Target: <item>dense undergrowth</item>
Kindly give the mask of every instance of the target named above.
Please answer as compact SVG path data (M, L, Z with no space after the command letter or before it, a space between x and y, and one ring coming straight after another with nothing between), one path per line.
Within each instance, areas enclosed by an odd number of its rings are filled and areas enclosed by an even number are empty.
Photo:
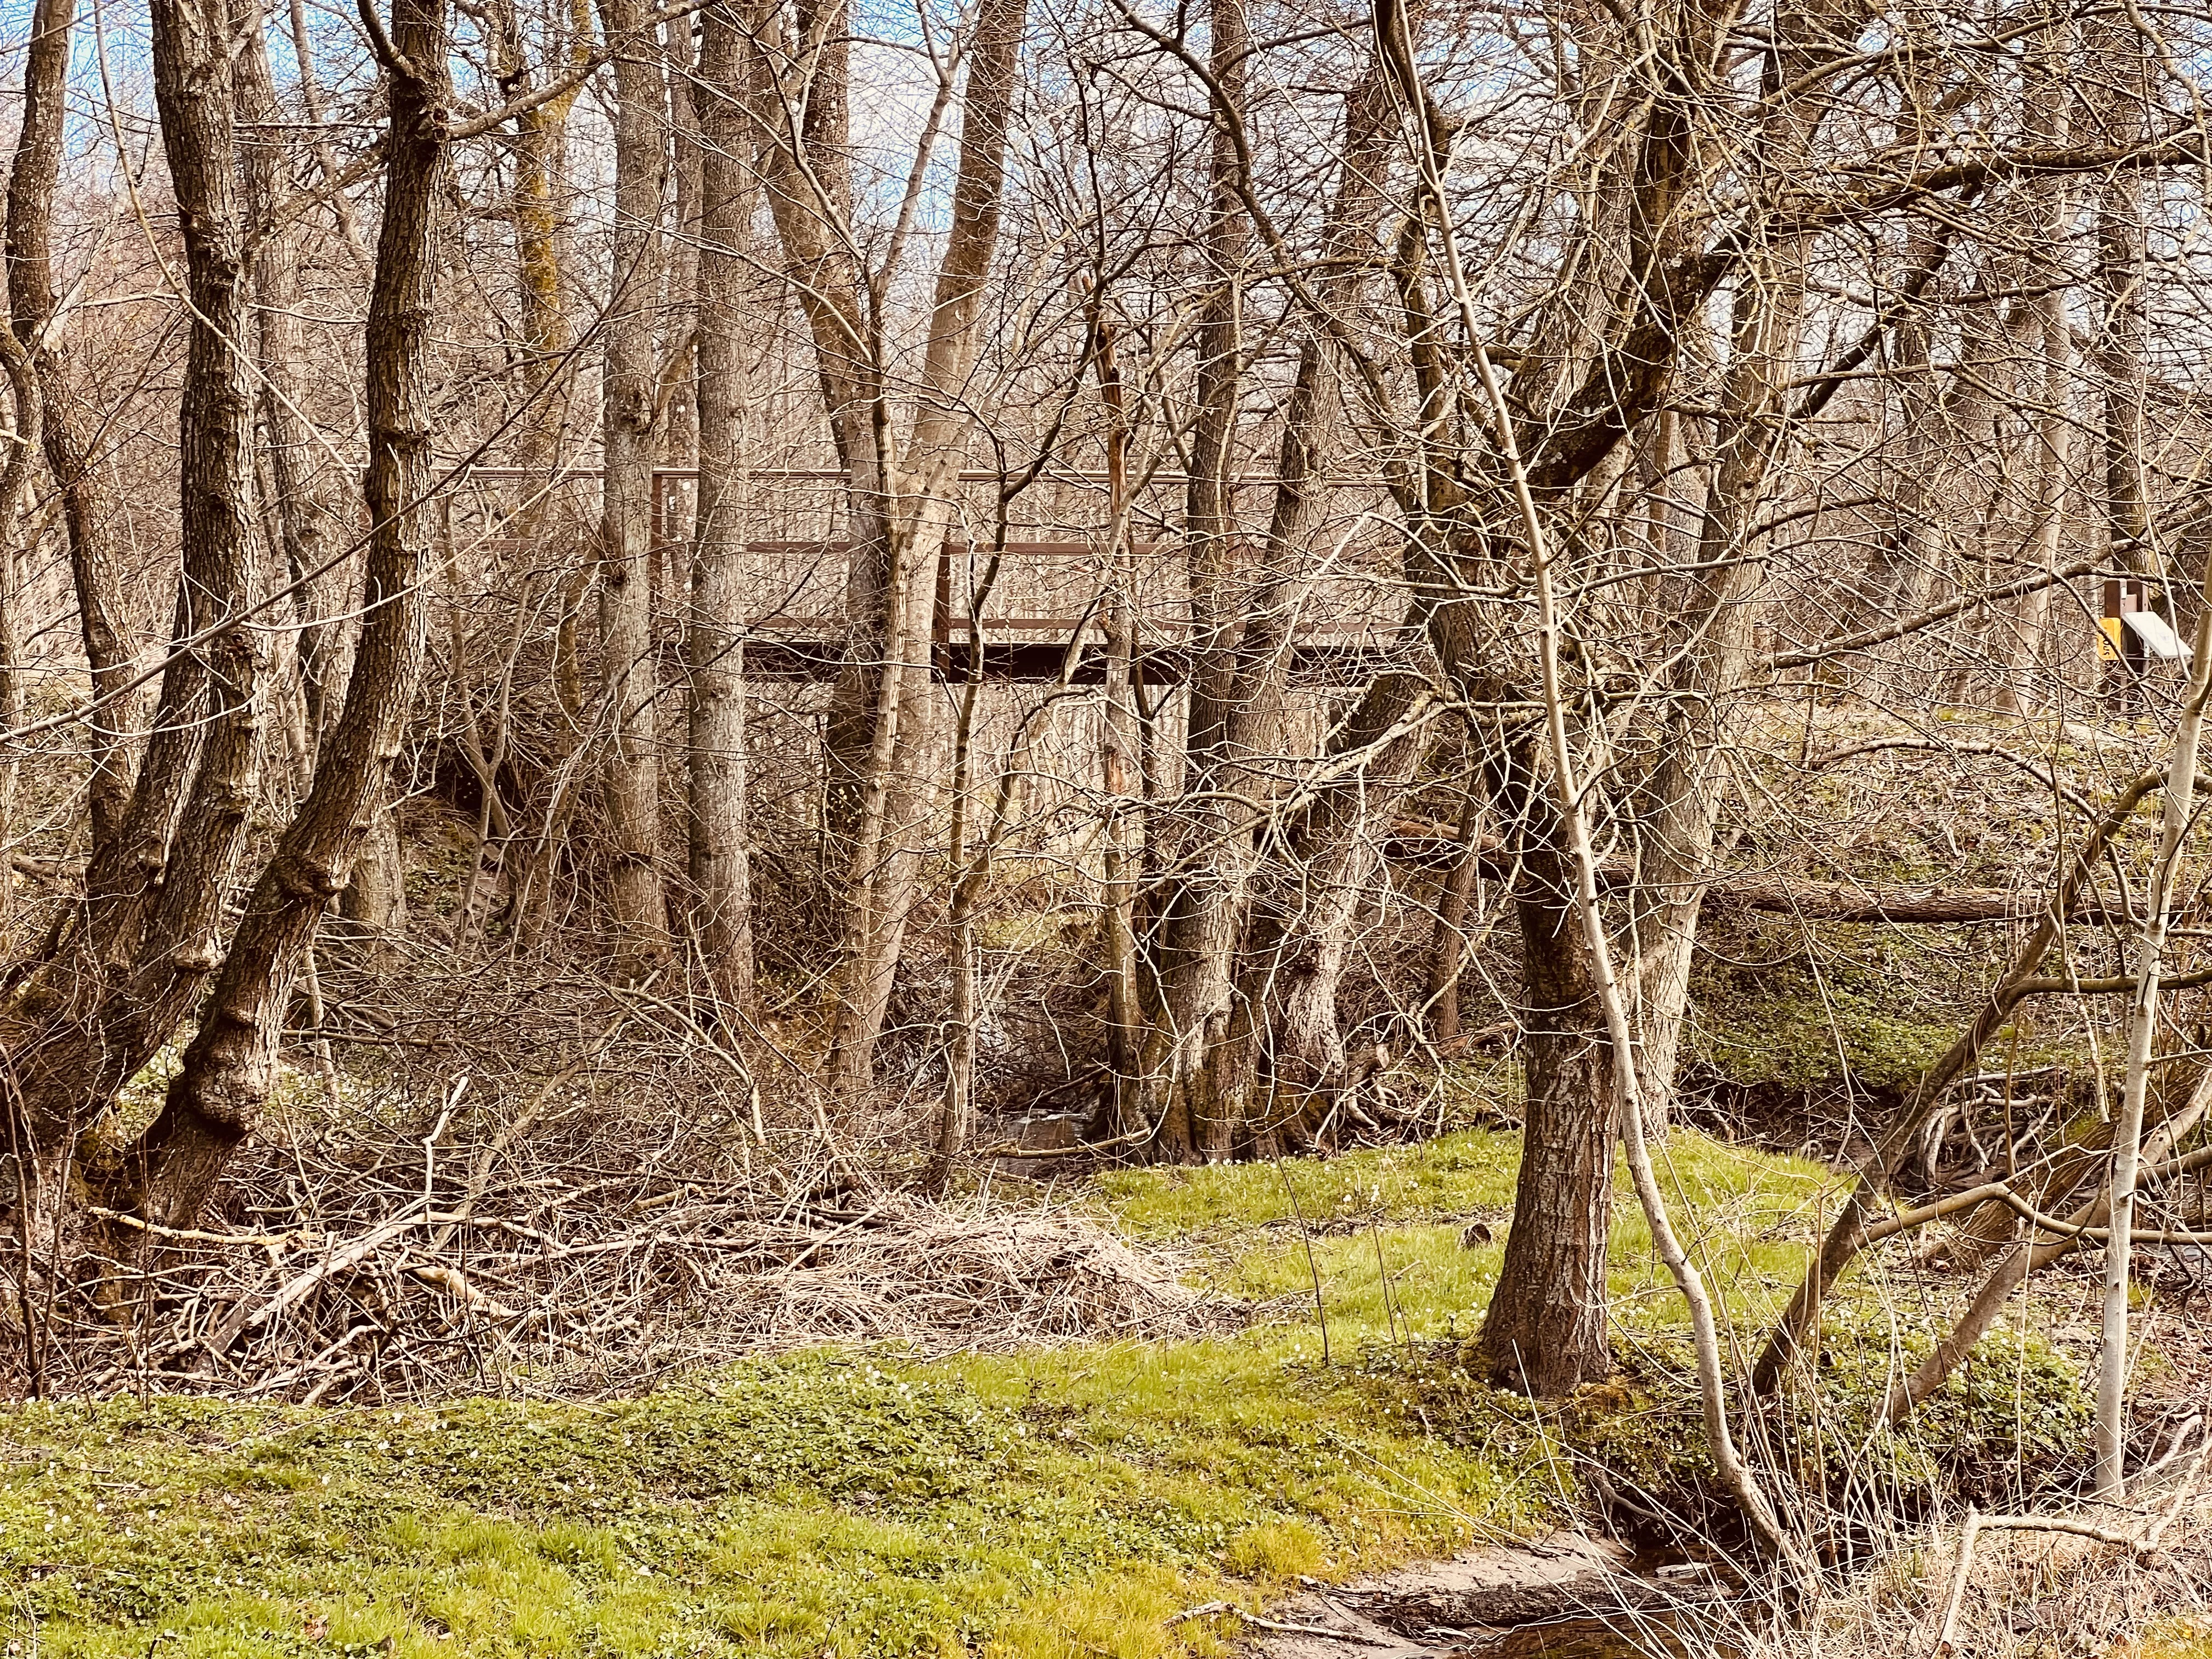
M1469 1382L1451 1363L1496 1274L1514 1173L1512 1136L1478 1130L1401 1150L1284 1164L1115 1174L1098 1192L1129 1233L1189 1250L1221 1291L1256 1304L1256 1322L1232 1338L1046 1348L923 1363L884 1352L823 1351L743 1364L644 1398L595 1405L476 1400L437 1406L319 1411L188 1400L31 1404L0 1420L0 1559L13 1653L206 1659L300 1654L1130 1656L1221 1652L1234 1621L1170 1619L1216 1597L1260 1601L1301 1573L1328 1577L1557 1523L1577 1498L1591 1456L1662 1446L1683 1492L1699 1485L1696 1416L1674 1376L1675 1307L1632 1207L1619 1214L1612 1276L1628 1378L1555 1414ZM1815 1165L1723 1146L1682 1130L1668 1143L1674 1188L1732 1318L1755 1328L1798 1267L1826 1178ZM2037 1357L2038 1393L1988 1372L1993 1400L2071 1396L2071 1369ZM2008 1405L1976 1431L2002 1438Z

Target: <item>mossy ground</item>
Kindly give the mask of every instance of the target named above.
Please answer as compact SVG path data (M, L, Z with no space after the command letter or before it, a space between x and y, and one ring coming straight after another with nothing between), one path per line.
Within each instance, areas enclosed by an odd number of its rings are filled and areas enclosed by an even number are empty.
M824 1352L752 1363L643 1399L597 1405L477 1401L432 1407L313 1411L181 1400L29 1405L0 1418L0 1610L19 1654L200 1659L345 1652L407 1655L1164 1655L1222 1652L1232 1623L1169 1617L1218 1595L1259 1600L1297 1573L1332 1575L1549 1523L1574 1481L1544 1417L1499 1401L1512 1433L1469 1433L1429 1420L1411 1360L1474 1323L1498 1269L1499 1246L1463 1247L1468 1219L1503 1220L1514 1179L1512 1137L1476 1130L1406 1150L1310 1162L1115 1175L1100 1195L1132 1233L1193 1249L1227 1291L1274 1305L1281 1316L1229 1339L1073 1346L925 1363L882 1352ZM1682 1213L1735 1318L1758 1322L1800 1261L1823 1177L1815 1167L1721 1146L1680 1130L1668 1148ZM1613 1284L1626 1342L1664 1344L1675 1317L1639 1217L1624 1205L1613 1245ZM1334 1364L1324 1365L1312 1299L1319 1276Z
M1901 1091L1910 1086L1951 1047L1988 988L1991 963L2007 946L1996 925L1925 927L1828 923L1814 931L1789 918L1737 915L1712 928L1693 980L1694 1002L1685 1043L1693 1059L1714 1075L1732 1081L1808 1091L1847 1080L1859 1089ZM2053 1065L2090 1077L2099 1069L2100 1055L2085 1034L2078 1010L2054 1006L2047 1010L2029 1006L1983 1058L1996 1069L2028 1072Z

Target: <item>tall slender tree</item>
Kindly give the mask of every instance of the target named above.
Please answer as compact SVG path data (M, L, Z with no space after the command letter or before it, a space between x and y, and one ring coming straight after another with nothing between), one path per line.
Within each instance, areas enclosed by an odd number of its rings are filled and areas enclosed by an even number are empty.
M599 553L600 674L607 732L602 773L603 818L610 866L610 907L617 977L641 980L667 955L669 920L658 861L661 756L657 665L653 648L654 465L659 378L654 343L668 141L668 94L660 48L644 0L601 0L602 27L614 52L615 118L611 283L603 335L603 503Z

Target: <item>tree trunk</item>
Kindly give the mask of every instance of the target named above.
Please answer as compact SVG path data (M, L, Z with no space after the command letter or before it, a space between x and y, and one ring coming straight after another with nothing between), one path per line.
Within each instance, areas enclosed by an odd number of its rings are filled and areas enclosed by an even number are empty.
M1441 1051L1456 1044L1460 1036L1462 973L1468 942L1466 932L1467 915L1481 872L1481 826L1484 816L1482 794L1470 782L1458 834L1460 849L1442 886L1432 935L1427 992L1431 1042Z
M1207 1063L1224 1077L1212 1093L1241 1110L1240 1132L1255 1148L1284 1149L1313 1142L1340 1097L1348 1062L1337 1013L1338 995L1361 915L1381 873L1382 854L1371 827L1393 814L1431 745L1433 696L1423 676L1397 672L1380 678L1332 735L1328 755L1337 777L1266 848L1238 965L1237 1011L1231 1040L1221 1044Z
M1554 1398L1610 1371L1606 1276L1620 1101L1616 1076L1575 910L1571 873L1549 791L1531 774L1532 756L1522 748L1504 762L1495 793L1517 821L1522 875L1514 896L1523 953L1525 1105L1513 1218L1496 1285L1478 1339L1477 1352L1492 1378L1540 1397Z
M746 519L748 380L743 325L752 315L744 297L757 194L742 109L742 41L736 21L722 8L705 13L696 103L702 147L696 394L699 478L686 649L689 690L689 865L697 945L717 997L742 1011L750 1007L755 969L750 911L742 568Z
M2145 325L2142 284L2145 230L2141 180L2125 174L2104 185L2097 220L2100 272L2106 309L2099 357L2106 384L2103 440L2108 540L2114 564L2129 570L2145 573L2152 568L2145 423Z
M372 810L369 825L337 901L337 914L372 955L382 948L377 941L396 939L406 933L408 916L404 842L394 804L388 799L393 786L390 780L380 787L379 799Z
M702 317L703 198L707 149L701 126L704 88L694 16L686 13L663 24L671 121L670 237L664 260L663 349L657 399L664 409L656 438L663 465L678 470L699 466L702 418L697 404L698 361ZM684 517L685 491L672 479L659 487L660 546L656 550L660 593L668 605L680 608L689 587L689 557L696 538L695 480L692 517Z
M1492 1373L1540 1394L1556 1394L1607 1367L1605 1283L1613 1151L1633 1059L1613 1052L1597 952L1577 908L1583 803L1564 806L1542 776L1535 757L1547 748L1554 768L1567 769L1567 696L1559 680L1555 635L1540 629L1533 641L1465 596L1509 574L1547 596L1558 578L1545 521L1566 520L1575 489L1595 474L1657 404L1674 367L1688 319L1726 267L1686 258L1680 212L1700 155L1681 102L1654 98L1632 132L1613 147L1612 178L1599 180L1578 239L1572 270L1528 331L1534 345L1514 372L1510 398L1480 340L1481 323L1443 185L1443 137L1429 108L1403 12L1381 8L1375 30L1407 108L1465 360L1455 367L1479 394L1450 382L1419 262L1425 230L1401 245L1400 284L1430 449L1395 486L1410 525L1414 615L1463 697L1479 706L1540 696L1556 731L1543 746L1527 729L1495 737L1496 797L1516 824L1522 874L1514 898L1522 939L1527 1102L1513 1230L1478 1350ZM1725 12L1716 7L1677 12L1663 58L1680 64L1714 63ZM1488 410L1479 472L1461 464L1446 413L1472 397ZM1570 532L1563 547L1586 568L1585 539Z
M437 322L439 186L446 148L442 125L448 45L443 0L394 0L385 206L367 330L367 409L370 457L364 492L372 527L367 563L368 611L343 711L323 750L309 793L252 890L201 1024L155 1123L140 1141L130 1165L135 1213L160 1225L190 1226L234 1147L254 1129L270 1087L292 989L327 903L342 888L376 812L421 676L426 610L423 582L432 530L430 341Z
M10 327L0 327L0 366L4 366L13 405L13 440L0 471L0 730L15 731L23 720L21 580L26 549L19 546L23 529L23 509L33 458L40 447L42 413L36 378L29 359ZM16 744L6 743L0 751L0 849L18 841L17 809L21 766ZM0 854L0 951L14 956L17 911L15 876L4 854Z
M5 243L13 328L29 356L44 404L40 440L61 498L84 650L101 713L90 727L94 740L89 790L94 854L110 848L120 835L132 787L134 736L144 716L144 697L129 687L137 671L137 629L112 539L118 515L106 495L95 442L100 422L77 397L74 366L55 288L52 249L55 194L64 144L69 70L76 0L37 0L27 57L23 108L9 194Z
M526 407L519 416L515 460L521 473L521 496L508 523L511 535L557 571L553 678L556 696L567 717L545 769L563 775L587 720L576 641L577 620L590 591L592 566L578 550L574 489L568 478L575 374L568 300L564 287L570 241L557 191L567 169L568 125L581 83L529 106L516 117L510 145L516 283ZM545 916L551 864L563 851L570 795L558 790L540 825L539 857L520 860L514 843L504 841L482 848L478 881L507 883L507 927L515 944L535 945ZM485 11L501 94L510 103L534 96L537 70L512 0L502 0ZM566 0L565 32L556 32L549 15L546 68L552 74L580 69L590 62L593 34L591 0ZM379 866L374 853L379 835L357 864L356 886ZM373 908L377 894L363 893L361 908Z
M834 1013L830 1069L833 1090L849 1098L872 1085L873 1051L885 1019L940 784L943 721L932 674L925 618L977 401L971 385L983 344L979 323L983 283L997 249L1009 123L1027 0L988 0L978 14L970 46L951 224L938 273L901 507L890 529L885 661L848 889L849 919Z
M1133 568L1129 554L1131 496L1127 471L1131 424L1113 323L1103 313L1103 296L1094 293L1092 356L1106 422L1109 527L1106 540L1103 620L1106 646L1100 728L1104 815L1099 830L1102 848L1101 933L1105 953L1110 1096L1096 1129L1101 1139L1132 1134L1140 1110L1137 1067L1144 1024L1137 927L1140 819L1141 739L1134 675L1138 648Z
M836 880L854 870L871 791L889 759L878 754L878 737L892 738L883 720L897 623L891 521L896 486L892 429L868 274L860 266L853 226L848 93L850 26L844 0L797 0L788 27L775 7L746 33L752 119L762 182L783 252L785 272L809 329L830 424L844 476L847 520L846 659L830 697L825 732L824 866Z
M2024 314L2018 326L2035 437L2034 483L2025 554L2033 567L2055 572L2063 556L2071 459L2071 328L2063 264L2057 251L2065 246L2072 201L2065 180L2054 179L2033 188L2027 216L2034 232L2027 268L2041 295L2021 307ZM2069 137L2067 76L2071 56L2071 23L2054 9L2027 58L2026 128L2033 141L2056 149ZM2033 711L2045 701L2041 659L2045 638L2051 630L2051 592L2045 588L2019 601L2017 641L2000 696L2000 708L2016 714Z
M345 538L325 488L326 469L318 458L316 436L301 406L304 393L299 230L296 222L276 220L275 211L286 186L280 114L261 28L256 21L246 27L234 65L240 118L253 124L253 136L241 146L241 170L252 215L272 226L253 245L252 264L260 412L273 515L283 557L272 562L271 586L295 586L289 607L298 617L297 666L309 759L337 714L342 679L337 673L350 558L326 569L339 555Z
M1235 955L1252 874L1255 811L1239 799L1230 727L1237 697L1237 647L1246 617L1237 590L1245 556L1235 507L1236 436L1243 382L1243 295L1252 231L1238 191L1240 161L1226 123L1242 118L1249 38L1243 0L1211 0L1209 49L1217 116L1199 255L1205 290L1192 340L1196 358L1183 531L1189 590L1184 773L1169 856L1174 880L1161 902L1152 949L1157 993L1139 1060L1145 1114L1152 1131L1152 1155L1174 1161L1226 1157L1237 1129L1233 1109L1208 1097L1206 1059L1230 1035L1236 969Z
M665 167L666 89L645 0L600 0L605 33L616 50L615 185L611 285L606 319L603 396L604 495L600 538L599 618L602 689L607 705L608 738L601 781L616 976L625 982L643 980L666 957L667 914L658 866L660 762L653 615L654 431L658 385L653 310L660 247L659 223Z
M254 630L229 625L262 596L251 504L252 402L245 384L244 218L237 177L230 16L159 0L151 11L155 94L184 243L192 320L179 413L179 479L183 556L171 655L141 776L119 830L91 865L80 930L19 987L8 1011L27 1120L38 1145L40 1188L33 1211L53 1218L63 1200L56 1177L67 1167L76 1135L99 1120L122 1086L173 1032L220 958L231 884L255 796L264 650ZM66 1231L55 1225L56 1251L67 1253Z
M2145 279L2148 252L2142 180L2132 169L2119 169L2103 179L2097 190L2095 222L2098 294L2102 311L2094 342L2094 361L2103 383L2102 461L2106 531L2111 565L2120 570L2146 576L2157 569L2150 539L2148 468L2145 415L2147 386ZM2151 68L2149 49L2130 21L2101 17L2083 25L2083 44L2106 68L2085 98L2098 138L2119 152L2141 143L2147 131ZM2106 663L2105 691L2117 714L2143 713L2147 698L2133 653L2123 650Z
M1711 873L1714 836L1728 778L1726 755L1746 718L1741 688L1751 670L1755 601L1765 577L1759 519L1770 495L1770 480L1790 438L1784 402L1797 360L1803 316L1805 239L1791 236L1747 265L1735 299L1735 355L1723 378L1717 456L1693 574L1674 606L1685 643L1644 813L1632 929L1638 1091L1654 1133L1670 1112L1700 911ZM1802 152L1804 134L1773 132L1777 145ZM1795 69L1802 52L1784 60Z

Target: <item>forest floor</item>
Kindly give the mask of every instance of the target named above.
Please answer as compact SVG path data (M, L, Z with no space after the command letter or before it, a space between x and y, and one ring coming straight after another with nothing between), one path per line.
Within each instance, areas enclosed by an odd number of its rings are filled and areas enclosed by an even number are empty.
M1107 1174L1073 1201L1200 1282L1243 1325L1228 1334L919 1357L883 1348L816 1348L720 1369L641 1397L584 1403L487 1398L385 1408L313 1409L185 1399L32 1403L0 1418L0 1609L9 1656L471 1655L1113 1655L1224 1654L1249 1633L1243 1620L1300 1588L1545 1534L1586 1512L1594 1482L1694 1532L1705 1522L1693 1406L1681 1389L1676 1307L1632 1204L1617 1213L1612 1279L1625 1377L1554 1412L1475 1383L1456 1365L1457 1345L1496 1273L1514 1179L1514 1136L1478 1128L1418 1146L1310 1162ZM2079 1361L2039 1332L2013 1331L2003 1363L1973 1367L1905 1437L1863 1435L1863 1401L1888 1359L1838 1352L1821 1408L1900 1504L1928 1506L1975 1471L2027 1470L2079 1443ZM1737 1329L1753 1333L1795 1273L1832 1178L1821 1167L1680 1131L1667 1143L1673 1192ZM997 1195L997 1204L1068 1202L1041 1190Z

